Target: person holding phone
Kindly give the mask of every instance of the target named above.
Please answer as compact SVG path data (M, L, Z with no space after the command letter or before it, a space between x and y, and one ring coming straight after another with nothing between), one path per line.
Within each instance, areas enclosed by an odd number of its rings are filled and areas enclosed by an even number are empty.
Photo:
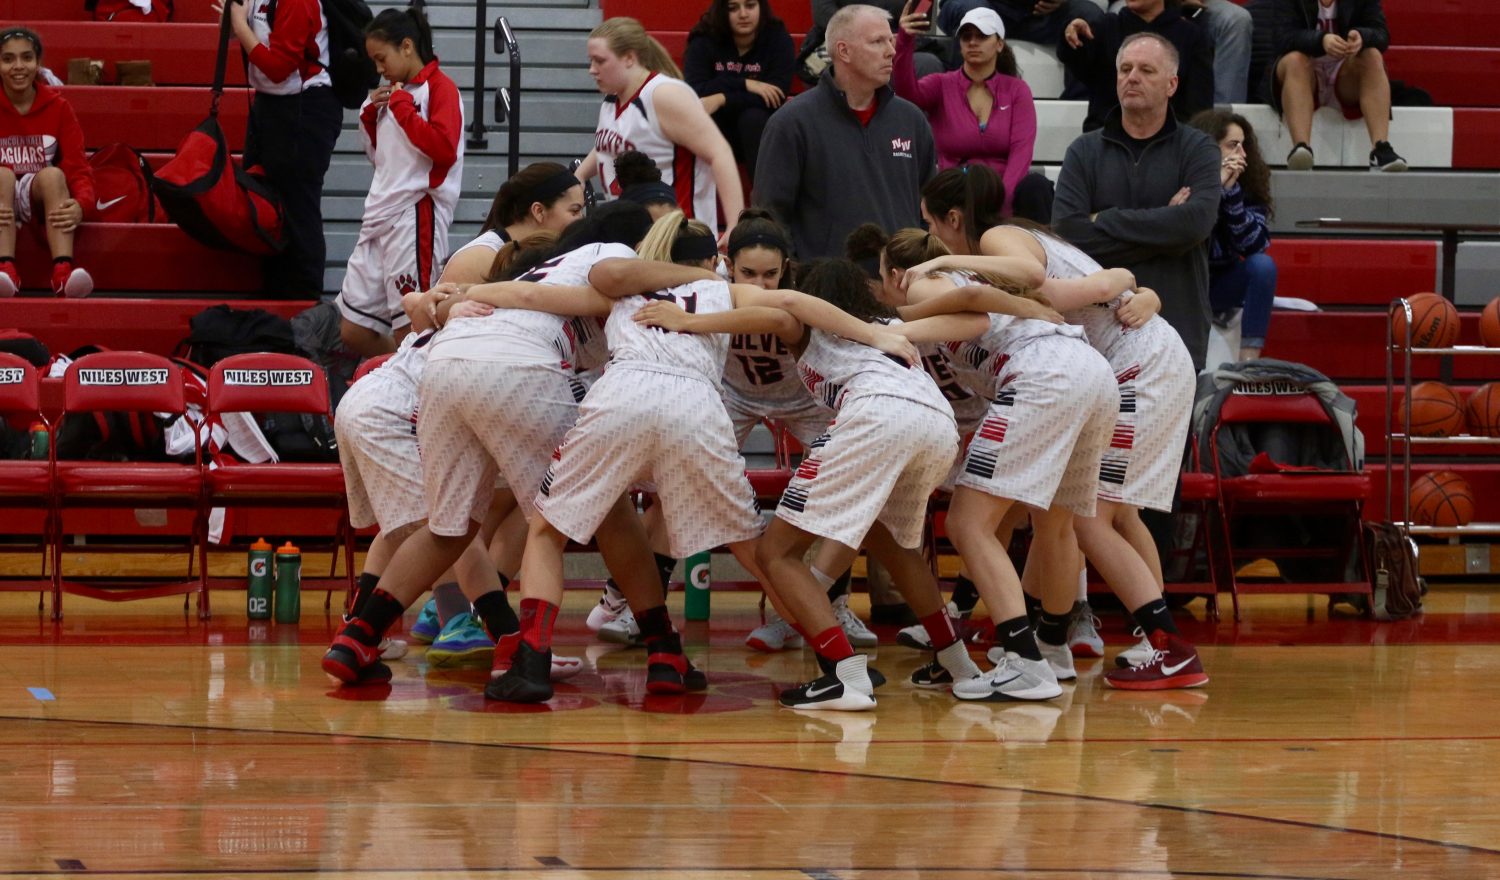
M1000 17L1009 38L1055 47L1061 39L1064 29L1072 19L1081 18L1091 23L1097 22L1105 13L1091 0L945 0L940 4L938 23L943 32L950 35L956 35L965 17L974 9L985 8L992 10Z

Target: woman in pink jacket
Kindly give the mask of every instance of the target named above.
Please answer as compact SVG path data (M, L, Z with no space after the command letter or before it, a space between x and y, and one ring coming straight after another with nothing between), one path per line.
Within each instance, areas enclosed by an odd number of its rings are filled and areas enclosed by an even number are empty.
M891 85L898 95L916 104L928 115L936 143L940 170L979 162L992 168L1004 180L1006 196L1004 212L1045 224L1050 222L1052 185L1042 174L1029 174L1037 132L1035 105L1030 88L1019 76L1013 54L1005 46L1003 20L989 7L979 7L964 15L957 33L963 64L959 69L918 79L914 64L916 38L929 32L928 14L913 12L913 3L908 1L901 17Z

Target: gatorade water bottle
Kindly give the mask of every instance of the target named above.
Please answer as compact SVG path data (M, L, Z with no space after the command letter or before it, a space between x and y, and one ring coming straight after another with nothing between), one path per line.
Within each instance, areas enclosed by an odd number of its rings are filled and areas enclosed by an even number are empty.
M272 569L273 547L263 537L250 546L248 555L247 616L250 620L269 620L272 615L272 600L273 582Z
M685 619L692 621L707 621L710 615L710 594L709 590L711 581L710 568L711 555L707 552L690 555L685 562L686 583L685 588Z
M46 425L40 422L31 424L29 431L31 444L30 449L30 460L47 460L49 456L49 433Z
M301 563L300 550L289 542L276 550L275 621L282 624L298 623L300 619L300 569Z

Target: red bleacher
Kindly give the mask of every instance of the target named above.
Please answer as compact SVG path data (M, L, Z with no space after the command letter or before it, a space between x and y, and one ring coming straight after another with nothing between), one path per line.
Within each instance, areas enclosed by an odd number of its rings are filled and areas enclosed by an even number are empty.
M175 225L160 224L147 225L92 223L82 226L75 243L78 262L90 270L100 291L163 292L196 292L208 290L230 294L242 294L260 289L261 279L260 259L246 255L211 249L191 239ZM50 258L44 241L38 236L23 233L17 237L17 264L22 274L23 288L45 289L50 279ZM6 304L6 314L15 314L22 299ZM31 330L26 323L14 325Z
M21 22L31 24L48 21L81 21L90 19L91 15L85 11L82 0L0 0L0 20L7 22ZM179 0L174 5L173 23L190 22L202 22L217 23L219 19L208 0Z
M174 151L185 136L204 120L209 110L211 98L207 88L165 87L67 86L61 89L78 116L89 148L93 149L115 142L123 142L143 151ZM251 92L246 88L226 89L220 105L219 122L231 147L237 149L244 144Z
M1386 0L1382 6L1395 45L1409 45L1500 48L1500 4L1467 0Z
M119 61L150 60L152 64L152 81L159 86L201 86L211 82L215 65L218 27L212 24L140 23L124 26L117 23L89 22L49 22L37 28L44 42L47 60L61 77L70 58L91 58L105 61L104 81L113 82L116 77L114 66ZM243 86L246 81L244 64L235 52L226 68L226 85ZM197 111L201 114L207 109L205 104Z
M1312 312L1278 311L1274 313L1264 354L1269 357L1305 363L1336 380L1384 381L1385 372L1384 347L1387 330L1385 311L1341 312ZM1454 376L1460 381L1483 382L1495 378L1495 360L1476 357L1454 358ZM1413 375L1425 379L1438 378L1439 359L1431 356L1414 359ZM1478 314L1464 314L1459 344L1478 345Z
M1437 104L1458 107L1500 107L1500 48L1459 48L1443 46L1416 46L1400 44L1392 46L1385 55L1390 77L1420 87L1429 92Z
M1358 305L1384 307L1394 295L1433 290L1437 283L1438 243L1431 240L1364 240L1313 238L1274 238L1269 252L1276 262L1278 270L1278 294L1311 299L1321 307Z

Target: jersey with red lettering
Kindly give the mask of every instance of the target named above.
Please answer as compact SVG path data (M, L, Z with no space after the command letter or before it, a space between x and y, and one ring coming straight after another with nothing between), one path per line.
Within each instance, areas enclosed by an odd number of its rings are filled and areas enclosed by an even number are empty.
M662 74L652 73L636 94L627 99L612 95L606 96L601 106L596 127L595 146L599 183L612 198L621 192L614 170L615 158L632 149L650 157L661 171L662 181L673 187L677 202L688 218L701 220L717 233L717 191L710 166L685 147L673 142L663 133L654 98L659 89L667 88L692 89L686 83Z
M872 347L813 328L806 348L798 363L800 377L814 399L835 411L854 398L873 396L890 396L929 406L952 417L952 409L932 379L920 366L909 367L895 357ZM898 320L890 319L883 323L900 324Z
M612 365L627 365L705 379L717 389L723 372L728 342L727 334L698 334L673 332L636 323L633 319L634 314L651 301L664 301L675 304L690 314L707 314L727 311L733 308L733 300L727 283L717 279L698 281L643 295L625 297L616 301L605 327Z

